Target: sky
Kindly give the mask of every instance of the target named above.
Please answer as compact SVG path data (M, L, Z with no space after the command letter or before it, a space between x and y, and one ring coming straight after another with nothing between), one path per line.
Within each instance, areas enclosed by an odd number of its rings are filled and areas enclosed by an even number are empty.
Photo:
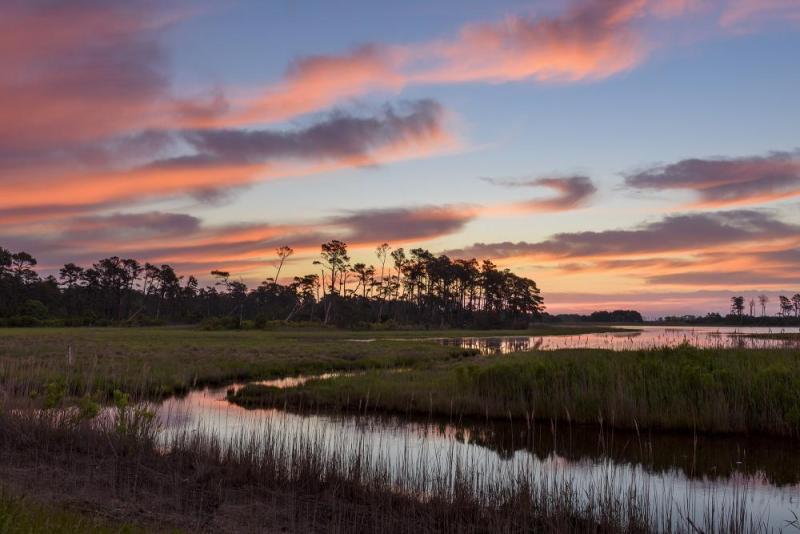
M66 261L86 265L111 254L171 266L204 279L212 269L223 269L253 286L275 273L277 246L296 249L281 274L290 277L311 272L321 242L336 238L348 243L354 261L375 262L375 246L421 247L453 257L487 258L537 282L551 314L634 307L649 317L728 310L730 295L792 295L800 288L800 0L643 0L371 2L282 1L3 1L0 10L0 247L34 254L42 274L55 274Z

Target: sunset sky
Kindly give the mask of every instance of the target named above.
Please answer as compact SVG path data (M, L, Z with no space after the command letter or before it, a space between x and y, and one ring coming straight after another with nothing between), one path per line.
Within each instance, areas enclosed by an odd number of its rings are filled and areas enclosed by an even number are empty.
M0 13L0 247L33 253L43 274L55 273L68 260L85 266L110 254L173 265L180 273L204 278L212 268L228 270L252 285L275 273L275 247L288 244L297 251L281 275L310 273L321 242L335 237L349 243L354 261L375 262L374 248L382 242L461 257L488 258L538 282L550 313L631 307L651 316L727 310L730 294L771 295L800 293L800 0L598 0L339 2L229 0L200 2L54 1L3 0Z

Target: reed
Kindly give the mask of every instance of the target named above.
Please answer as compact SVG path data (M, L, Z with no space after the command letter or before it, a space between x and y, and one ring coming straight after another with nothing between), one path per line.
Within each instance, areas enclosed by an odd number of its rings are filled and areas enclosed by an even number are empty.
M524 464L487 472L479 457L457 455L454 449L438 454L410 454L407 448L394 456L356 441L345 444L324 433L298 433L281 423L250 433L241 433L225 439L199 428L167 433L156 418L148 417L148 405L130 404L119 394L114 407L93 417L74 407L39 408L4 405L0 412L0 471L7 486L53 502L78 501L93 517L102 513L108 521L135 522L148 531L179 527L189 531L242 532L269 530L299 532L590 532L602 533L687 532L696 527L704 532L752 532L767 529L745 512L746 493L724 506L710 499L701 511L667 498L659 488L643 487L633 480L620 491L613 468L585 484L558 473L543 475ZM0 512L0 517L29 516L41 503L11 499L11 512ZM29 531L42 531L34 524Z
M636 351L570 350L522 353L496 358L468 359L400 373L371 372L323 381L310 381L296 388L278 389L252 384L230 395L232 401L247 407L286 403L294 407L325 407L350 410L386 411L452 417L476 417L553 420L629 429L675 430L705 433L758 433L779 436L800 437L800 351L789 349L700 349L684 345L679 347Z
M21 384L26 388L42 389L53 383L60 383L73 395L98 392L111 395L115 389L144 393L153 398L160 398L205 385L220 385L235 381L320 373L328 371L348 371L381 368L422 366L439 359L449 359L453 353L462 353L461 349L433 344L386 340L369 343L348 342L345 331L235 331L210 332L187 328L119 328L63 329L0 329L0 387Z

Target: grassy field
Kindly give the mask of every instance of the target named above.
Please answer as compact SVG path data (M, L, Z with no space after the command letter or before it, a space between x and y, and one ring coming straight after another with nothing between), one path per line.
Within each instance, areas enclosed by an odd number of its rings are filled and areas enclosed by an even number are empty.
M562 481L534 478L532 471L501 475L521 477L503 486L443 457L413 465L395 465L370 457L361 450L326 450L322 442L308 441L277 428L272 434L236 435L229 441L189 431L162 441L146 406L128 404L120 390L153 398L203 385L345 370L362 372L285 390L249 385L233 396L234 402L253 407L279 403L300 409L321 407L351 410L523 419L542 418L629 428L656 428L722 432L750 431L797 437L800 426L800 353L795 350L699 350L688 347L651 351L564 350L486 357L467 350L403 338L586 333L596 329L545 329L505 332L418 331L358 332L316 329L206 331L190 328L95 329L0 329L0 479L13 493L0 493L0 532L134 532L183 527L198 531L256 531L269 524L275 531L342 532L503 532L507 531L580 532L646 532L664 519L650 514L653 497L645 494L622 498L601 483L590 496ZM746 516L724 510L723 520L702 527L705 532L752 532ZM96 417L100 402L108 402L114 418ZM430 465L438 465L441 472L430 473Z
M164 328L106 328L0 329L0 384L19 384L24 389L40 388L52 383L63 383L68 391L79 393L86 389L110 392L116 389L157 397L186 391L192 387L223 384L232 381L318 373L328 371L397 367L413 367L462 355L463 351L430 343L411 343L397 339L423 337L458 337L469 333L462 331L347 331L331 329L290 328L282 330L204 331L197 328ZM596 328L541 327L524 331L481 331L479 335L499 335L513 333L517 335L572 334L600 330ZM368 343L351 340L375 340Z
M500 418L561 420L574 423L593 423L615 428L676 430L718 433L755 432L784 436L800 437L800 351L739 349L711 350L682 346L670 349L617 352L601 350L568 350L522 353L496 358L468 358L436 362L427 368L392 374L377 371L322 381L310 381L299 387L281 390L259 385L248 385L230 398L245 407L277 403L303 408L323 407L353 410L370 410L439 415L455 418L463 416Z

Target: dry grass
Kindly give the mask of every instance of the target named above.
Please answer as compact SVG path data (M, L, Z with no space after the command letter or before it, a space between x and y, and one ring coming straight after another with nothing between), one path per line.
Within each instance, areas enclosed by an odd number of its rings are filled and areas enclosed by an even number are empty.
M330 446L323 436L302 438L279 426L258 433L236 435L227 442L201 432L182 432L165 437L145 408L119 403L113 415L94 418L78 417L76 409L0 410L0 469L7 484L54 502L77 502L95 517L102 510L105 521L136 522L148 530L180 527L190 531L221 532L291 531L296 532L560 532L633 533L653 531L679 532L692 530L679 507L670 502L653 503L655 497L632 482L629 490L619 493L612 470L605 479L587 487L578 485L567 477L546 476L518 467L491 474L480 470L480 464L449 455L412 461L371 454L363 447ZM750 532L760 528L744 513L744 495L724 509L713 503L695 522L703 532Z

